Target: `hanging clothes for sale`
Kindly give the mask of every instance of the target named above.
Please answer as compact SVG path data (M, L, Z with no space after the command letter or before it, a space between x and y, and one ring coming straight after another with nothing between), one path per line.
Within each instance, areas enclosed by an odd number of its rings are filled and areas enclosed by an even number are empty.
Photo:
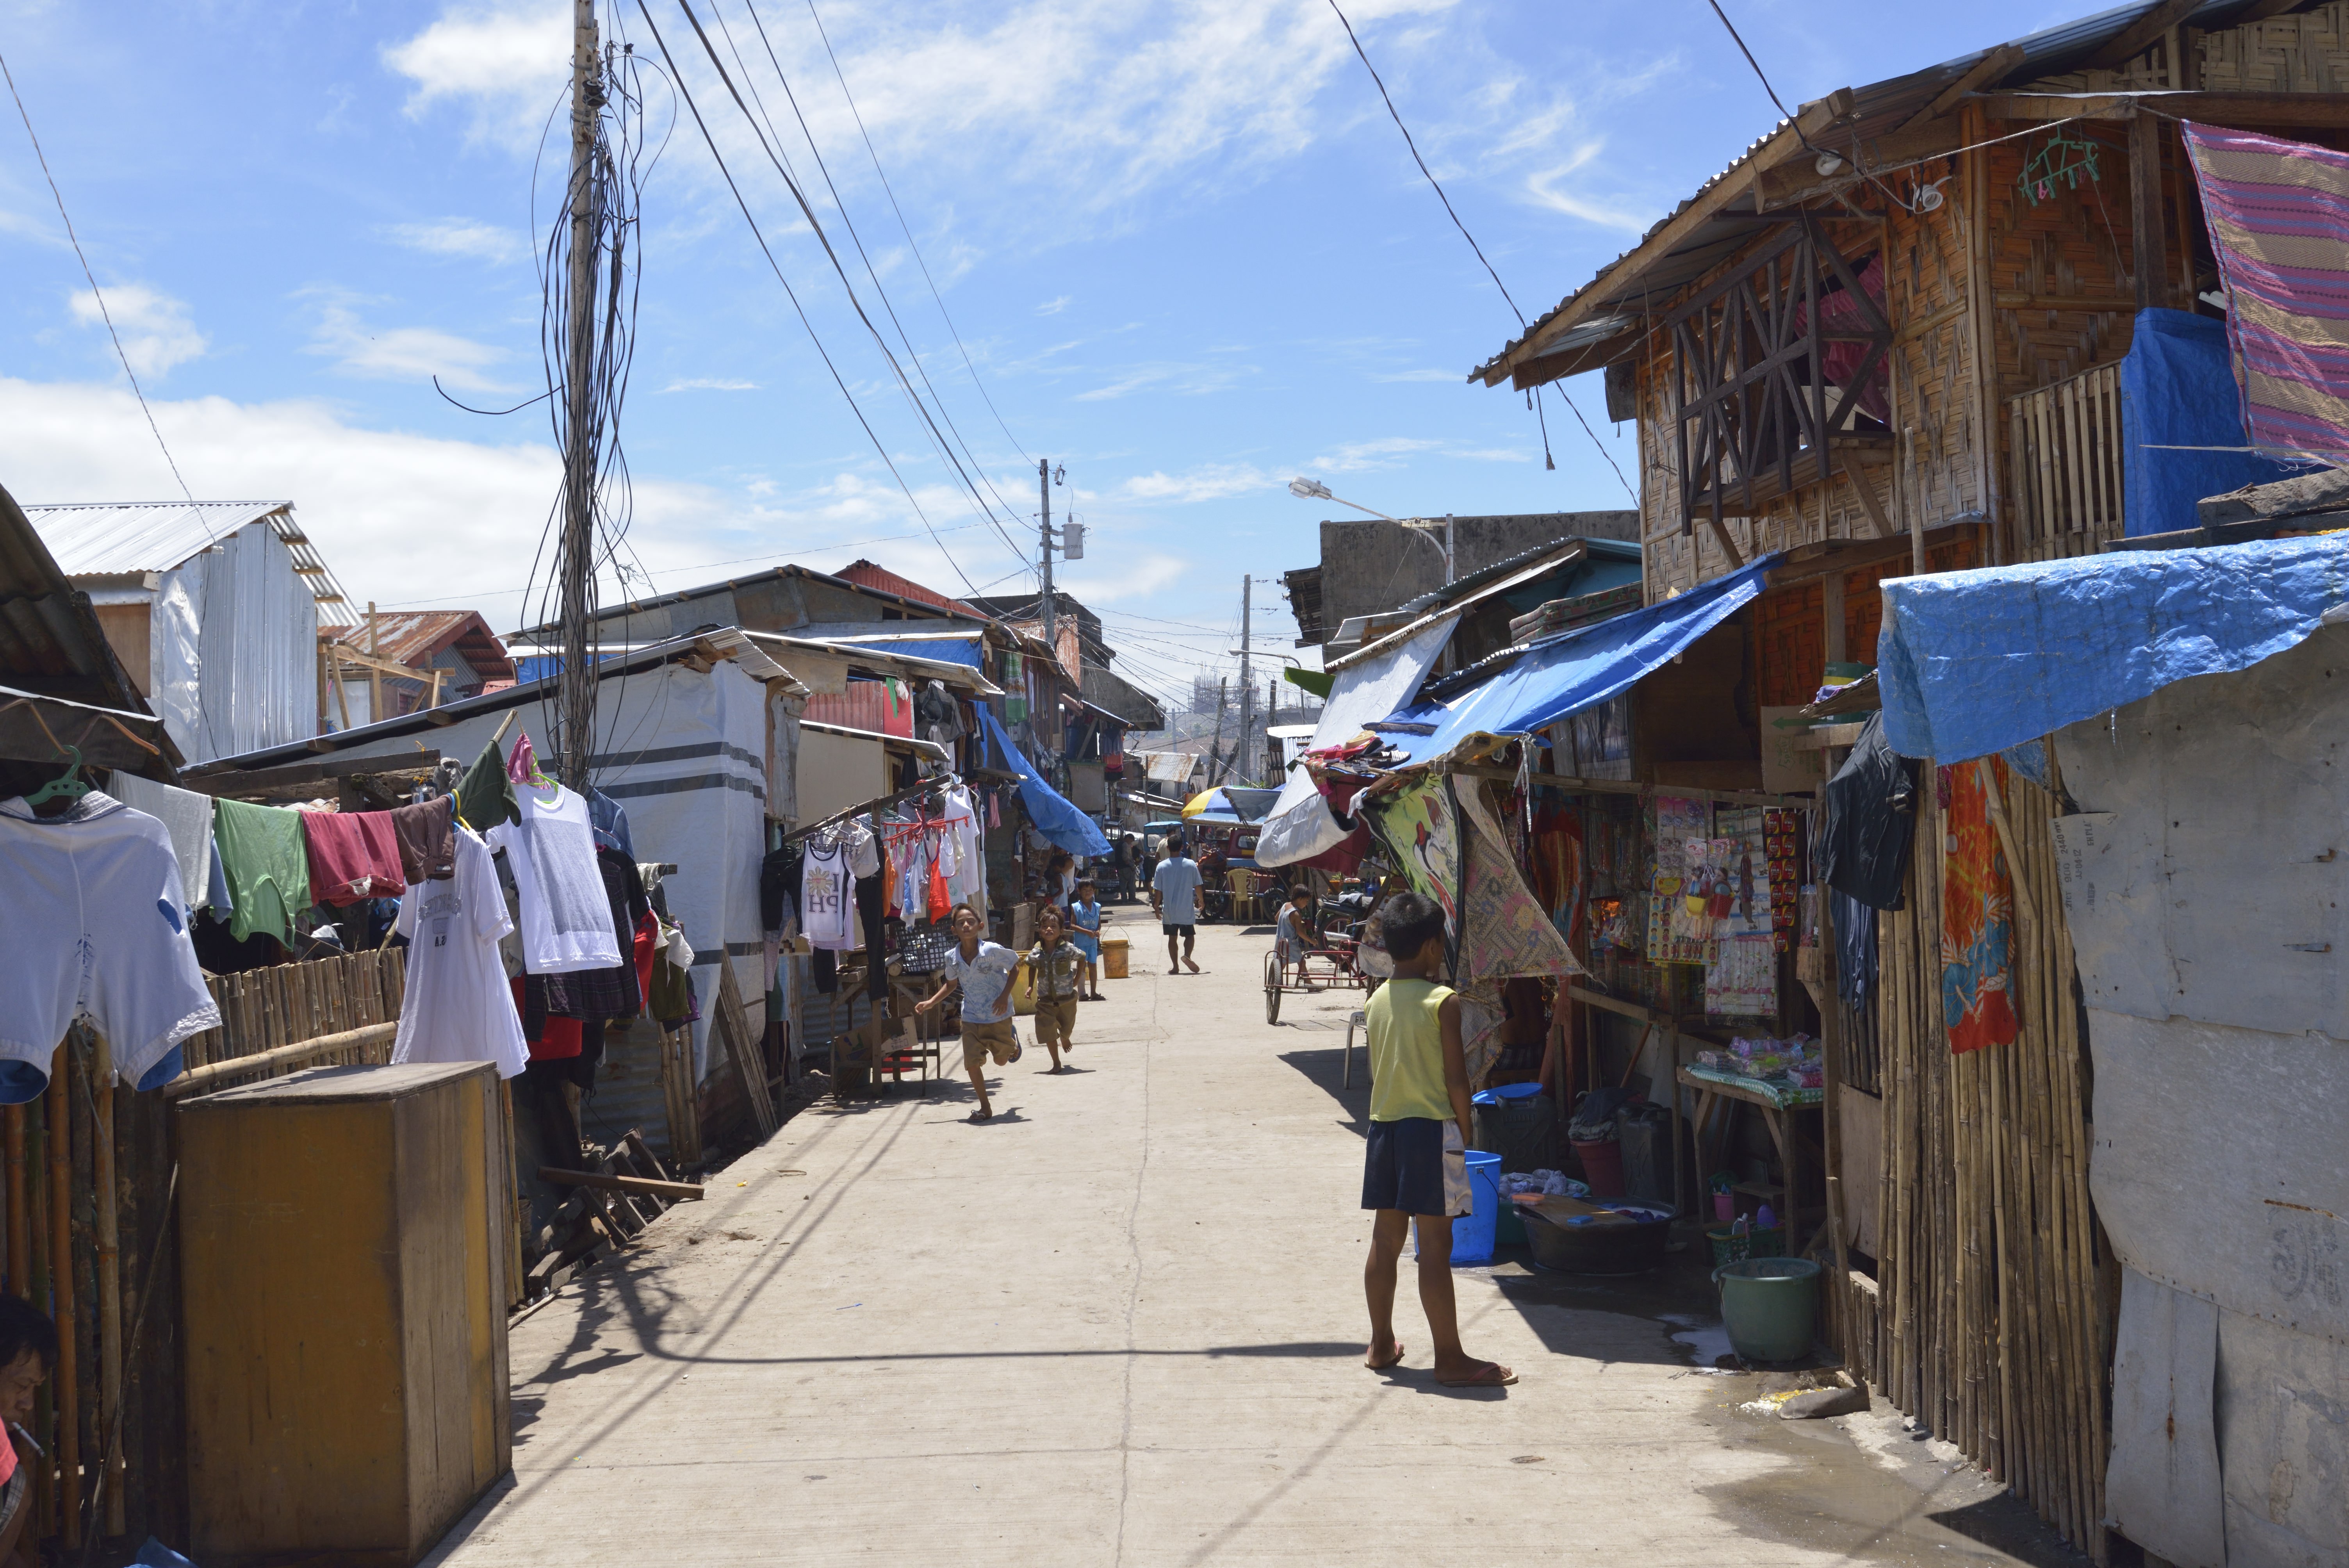
M464 822L484 835L502 823L518 823L522 818L506 765L493 738L483 748L456 787L457 814Z
M58 816L42 818L22 796L0 801L0 944L11 978L0 1013L0 1104L26 1104L45 1091L59 1042L76 1019L88 1017L110 1041L118 1074L142 1089L178 1075L181 1041L222 1023L188 936L178 857L164 823L91 789Z
M391 1060L396 1064L427 1061L488 1061L508 1079L523 1071L529 1050L496 945L511 928L489 849L468 829L454 838L455 870L447 879L426 879L409 886L399 903L395 931L408 939L405 986Z
M802 932L818 951L852 951L857 944L852 920L852 879L848 872L846 849L835 830L825 830L810 836L805 844L800 899Z
M798 897L803 868L804 841L794 840L763 856L760 877L760 893L762 932L781 934L799 922Z
M1870 715L1847 762L1822 789L1828 819L1820 840L1819 879L1871 908L1889 911L1901 909L1907 857L1915 825L1916 792L1914 764L1893 751L1885 736L1882 714Z
M524 963L530 974L548 975L615 967L623 957L603 879L598 870L586 805L583 799L560 784L525 787L516 793L521 820L492 828L484 838L492 848L504 850L518 891Z
M2012 991L2014 903L2011 874L1990 815L1990 789L2003 787L2007 769L2001 759L1994 758L1939 769L1940 789L1946 794L1940 952L1942 1010L1951 1051L1959 1054L2014 1041L2020 1030Z
M546 1005L551 1014L591 1022L633 1018L644 1010L644 991L636 961L636 933L639 921L650 912L635 863L613 849L601 849L596 851L596 870L605 893L609 924L616 946L625 956L610 966L565 972L546 976Z
M617 850L632 861L636 859L626 810L615 799L591 785L587 796L592 833L598 848Z
M376 897L398 897L406 888L398 847L388 811L342 812L305 810L299 814L309 865L309 884L314 899L330 907L344 908Z

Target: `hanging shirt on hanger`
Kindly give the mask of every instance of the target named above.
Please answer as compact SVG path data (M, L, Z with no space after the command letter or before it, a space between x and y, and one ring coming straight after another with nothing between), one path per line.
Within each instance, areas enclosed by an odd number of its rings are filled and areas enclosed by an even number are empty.
M609 902L597 865L585 800L557 784L549 793L530 786L516 790L521 820L494 828L485 837L491 847L503 849L518 890L524 960L529 974L548 975L613 967L622 963Z
M340 909L372 898L398 896L407 886L389 811L336 812L305 810L299 816L309 864L309 882L313 896L321 903Z
M38 818L22 796L0 801L0 952L6 955L10 982L0 1015L0 1104L26 1104L44 1091L58 1043L77 1018L88 1016L110 1040L119 1076L143 1089L178 1074L178 1047L185 1038L222 1023L187 934L177 855L163 823L92 789L59 817Z
M111 774L108 789L116 799L162 822L169 833L179 866L182 892L194 909L207 905L212 885L212 798L151 780L117 769Z
M809 839L803 862L800 910L802 932L816 949L839 952L856 948L851 902L852 879L848 875L845 849L836 841L827 845L822 833Z
M494 1064L502 1078L518 1076L528 1062L528 1049L496 944L511 928L490 851L480 837L464 829L453 840L454 870L450 877L411 883L401 899L395 931L409 939L405 987L391 1062L485 1061Z

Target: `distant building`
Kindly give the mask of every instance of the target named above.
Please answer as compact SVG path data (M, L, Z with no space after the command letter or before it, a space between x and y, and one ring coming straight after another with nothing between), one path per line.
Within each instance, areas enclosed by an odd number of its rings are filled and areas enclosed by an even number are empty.
M1328 643L1350 620L1384 614L1446 584L1443 518L1411 520L1419 526L1380 521L1320 522L1320 563L1282 574L1299 629L1298 646ZM1457 580L1557 541L1575 538L1639 542L1639 512L1630 510L1452 517L1453 577Z
M1056 591L1054 597L1058 653L1063 668L1078 677L1082 699L1117 719L1128 732L1142 734L1157 733L1167 727L1161 701L1112 672L1115 653L1107 645L1099 616L1068 593ZM1034 595L974 597L966 603L1029 634L1042 638L1045 626L1041 599Z
M330 729L347 729L493 691L516 681L518 666L483 617L472 610L369 614L355 625L320 628L327 686L323 704ZM382 697L382 713L375 712L374 696L378 690Z
M123 669L162 721L189 764L310 738L319 731L319 623L349 616L343 591L296 523L289 500L28 505L22 510L75 588L87 593Z

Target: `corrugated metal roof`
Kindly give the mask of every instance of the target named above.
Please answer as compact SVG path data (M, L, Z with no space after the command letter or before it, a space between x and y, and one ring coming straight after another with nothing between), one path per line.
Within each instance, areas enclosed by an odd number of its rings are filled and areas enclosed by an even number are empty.
M970 606L869 561L861 559L841 570L837 575L850 583L924 603L961 614L975 614Z
M1598 321L1578 324L1545 349L1542 357L1605 342L1637 325L1648 298L1667 297L1698 278L1754 236L1753 215L1723 213L1701 225L1667 253L1632 271L1625 269L1661 232L1723 181L1741 172L1758 151L1793 122L1782 119L1643 234L1638 242L1599 269L1592 280L1535 319L1524 333L1468 375L1469 381L1480 380L1561 313L1594 291L1600 291L1600 305L1643 308L1627 312L1617 332L1584 335ZM2164 0L2137 1L2042 30L2014 42L2022 56L2015 67L1977 85L1978 92L2033 81L2075 68ZM1854 89L1852 110L1834 129L1830 143L1839 149L1896 129L1999 46L1993 45L1915 72ZM2225 22L2260 0L2206 0L2178 25L2208 28ZM2300 0L2284 10L2302 10L2317 0Z
M322 624L321 632L363 652L369 648L371 637L379 657L421 669L443 650L452 646L473 668L490 677L515 678L515 665L503 644L479 613L471 611L378 612L370 626L364 617L354 624Z
M123 575L174 570L228 535L264 519L291 552L296 572L309 581L319 604L321 620L349 616L347 595L292 516L293 503L285 500L225 501L135 503L47 503L22 509L67 576Z

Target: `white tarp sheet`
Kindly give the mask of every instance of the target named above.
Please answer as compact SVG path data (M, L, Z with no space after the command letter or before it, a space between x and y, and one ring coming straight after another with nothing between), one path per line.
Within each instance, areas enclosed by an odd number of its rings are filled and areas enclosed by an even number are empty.
M1411 702L1457 625L1457 614L1445 617L1387 653L1339 672L1322 708L1310 747L1315 750L1337 745L1361 733L1363 726L1390 715ZM1337 846L1347 836L1304 770L1293 769L1260 833L1255 857L1258 866L1278 866L1307 860Z

